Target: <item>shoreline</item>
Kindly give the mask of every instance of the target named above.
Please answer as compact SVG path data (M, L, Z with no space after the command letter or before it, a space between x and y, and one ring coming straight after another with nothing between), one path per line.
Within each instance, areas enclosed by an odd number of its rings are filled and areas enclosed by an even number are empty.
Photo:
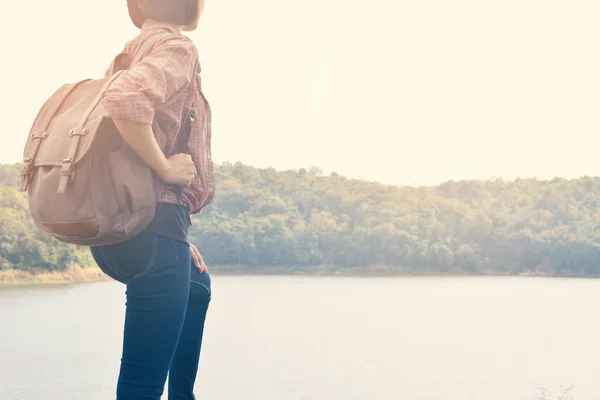
M529 272L517 274L490 272L469 273L458 271L443 272L427 269L423 269L419 271L387 267L353 268L348 268L329 266L301 267L265 267L257 268L233 266L219 266L209 268L211 274L217 276L302 276L325 277L382 277L410 278L423 277L433 278L452 277L501 277L546 278L593 279L599 279L600 275L550 274L539 272ZM61 271L32 271L10 270L0 271L0 287L26 285L71 284L105 282L112 280L97 267L89 267L85 268L74 266Z
M10 270L0 271L0 287L6 286L35 285L89 283L107 281L110 279L97 267L91 267L83 268L78 266L74 266L60 271L24 271L12 269Z

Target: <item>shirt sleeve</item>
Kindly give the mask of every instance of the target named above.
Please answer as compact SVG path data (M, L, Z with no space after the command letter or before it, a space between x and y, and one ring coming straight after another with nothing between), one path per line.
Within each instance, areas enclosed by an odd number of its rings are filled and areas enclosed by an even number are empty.
M154 50L141 61L131 68L120 74L120 76L112 82L105 92L101 101L105 117L118 120L125 120L142 124L153 124L155 110L166 104L193 80L197 56L197 50L192 42L182 37L169 40L159 44Z

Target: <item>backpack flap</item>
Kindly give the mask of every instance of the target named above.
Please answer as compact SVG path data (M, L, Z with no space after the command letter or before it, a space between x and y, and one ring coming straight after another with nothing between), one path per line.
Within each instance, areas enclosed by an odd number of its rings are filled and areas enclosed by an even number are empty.
M32 173L34 167L62 167L61 176L65 176L61 181L61 187L67 183L75 164L81 160L88 151L102 121L102 110L96 110L104 86L108 83L104 78L99 80L85 80L78 83L65 85L54 94L41 109L31 129L30 135L24 149L24 153L23 190L27 189L28 175Z

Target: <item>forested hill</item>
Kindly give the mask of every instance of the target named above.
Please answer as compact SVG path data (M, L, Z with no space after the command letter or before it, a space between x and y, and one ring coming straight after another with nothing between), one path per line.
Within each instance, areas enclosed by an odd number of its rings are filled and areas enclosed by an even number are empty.
M600 234L599 230L600 178L542 181L533 180L448 182L436 187L395 187L344 178L335 174L323 177L318 169L280 172L273 169L258 169L240 164L216 166L217 195L212 205L194 218L191 236L210 266L230 266L242 269L263 271L267 268L327 266L345 269L410 273L532 273L580 275L600 275ZM87 250L60 244L37 233L29 220L24 196L16 188L20 167L0 165L0 269L64 268L72 264L85 264L90 262Z

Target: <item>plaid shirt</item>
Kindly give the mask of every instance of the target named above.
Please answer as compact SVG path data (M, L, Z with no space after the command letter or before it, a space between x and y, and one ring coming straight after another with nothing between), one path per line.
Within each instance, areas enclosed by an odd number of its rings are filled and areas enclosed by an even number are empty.
M191 214L197 213L209 204L214 196L213 166L211 156L211 109L202 92L197 48L192 41L181 35L181 37L162 42L149 52L142 61L123 73L108 87L101 102L107 118L130 121L145 124L151 124L158 143L164 154L168 157L178 152L175 148L185 111L194 106L196 117L191 123L191 133L184 152L190 154L198 171L190 186L181 189L181 201L174 185L168 185L159 198L160 202L186 205ZM158 29L167 29L175 33L179 33L174 27L148 19L144 24L140 34L125 45L125 52L132 57L142 42Z

